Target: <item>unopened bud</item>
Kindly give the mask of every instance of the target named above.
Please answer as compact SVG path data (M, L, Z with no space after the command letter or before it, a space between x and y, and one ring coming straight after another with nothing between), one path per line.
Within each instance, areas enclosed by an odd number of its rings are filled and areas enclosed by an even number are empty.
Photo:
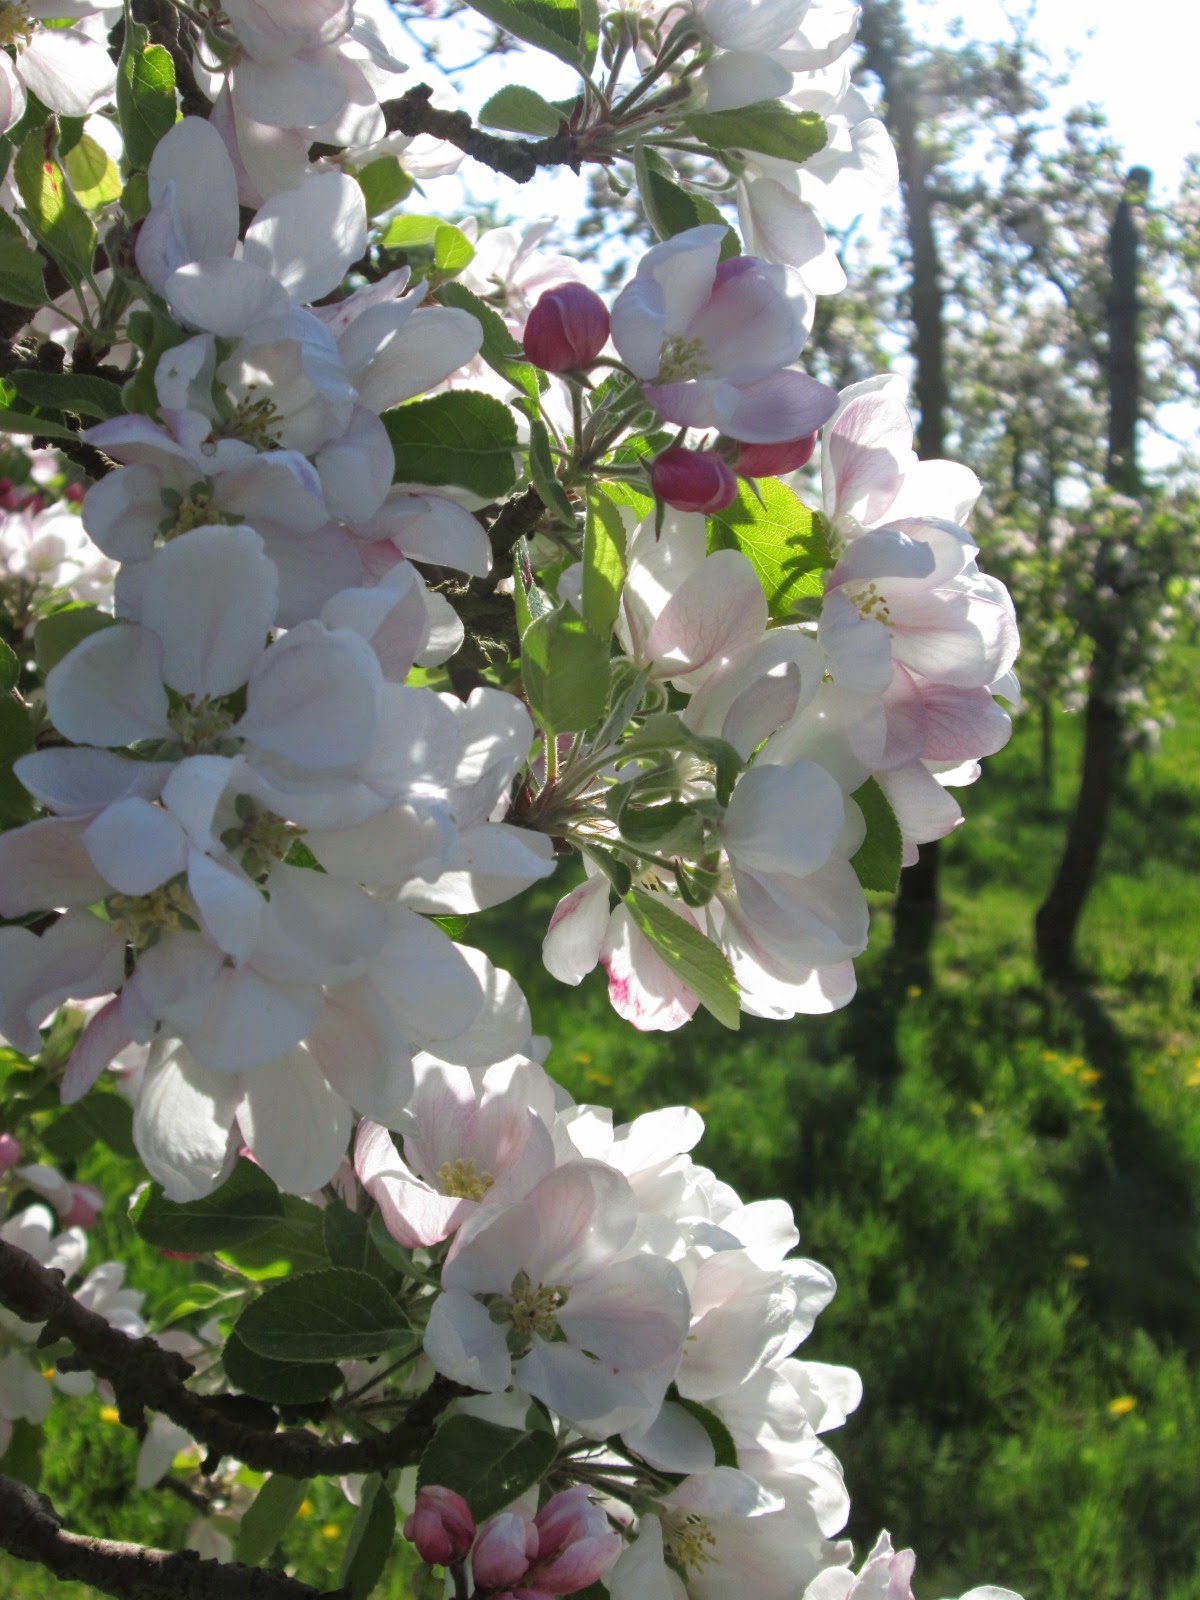
M538 1553L539 1537L537 1528L516 1513L506 1512L493 1517L482 1529L472 1554L472 1569L477 1589L500 1589L515 1584L524 1577Z
M612 1567L622 1552L623 1540L610 1528L606 1514L592 1502L585 1486L578 1485L554 1495L535 1517L539 1540L538 1563L528 1575L527 1584L533 1591L558 1597L576 1593L600 1581Z
M798 470L809 462L815 449L817 434L813 432L793 440L769 444L740 444L733 464L737 473L745 478L778 477Z
M561 373L587 368L596 358L609 338L609 311L599 296L582 284L566 283L544 292L533 307L526 324L523 340L525 354L532 363L548 372Z
M0 1173L10 1170L20 1159L20 1146L17 1140L9 1133L0 1134Z
M431 1486L419 1489L413 1511L404 1524L404 1537L414 1544L422 1560L431 1565L446 1566L462 1560L470 1550L476 1531L476 1526L470 1507L463 1497L447 1487Z
M103 1197L99 1190L90 1185L79 1183L71 1183L71 1204L60 1214L64 1227L78 1226L86 1230L94 1225L103 1203Z
M696 451L681 447L672 447L661 453L653 462L650 473L651 487L657 499L678 511L712 513L726 509L738 496L737 480L729 465L714 451Z

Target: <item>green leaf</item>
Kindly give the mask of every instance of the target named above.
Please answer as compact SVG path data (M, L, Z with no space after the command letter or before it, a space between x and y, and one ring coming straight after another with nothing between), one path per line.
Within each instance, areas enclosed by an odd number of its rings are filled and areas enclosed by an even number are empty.
M5 1475L36 1489L40 1483L43 1451L45 1442L43 1426L33 1424L24 1419L17 1419L12 1425L12 1433L2 1461Z
M53 440L75 441L78 437L77 432L67 427L59 420L43 417L33 413L19 411L6 406L0 410L0 432L27 434Z
M339 1587L348 1592L352 1600L366 1600L385 1571L395 1536L397 1523L395 1503L385 1478L377 1475L368 1480L347 1541L339 1576Z
M224 1345L222 1359L228 1381L242 1392L276 1405L296 1405L315 1404L329 1397L343 1383L340 1368L330 1362L306 1363L274 1360L251 1351L234 1330Z
M290 1277L270 1287L243 1312L236 1325L238 1335L252 1352L283 1362L314 1362L375 1357L408 1340L409 1324L394 1297L370 1274L346 1268L327 1268Z
M625 575L626 533L620 514L613 502L606 494L593 490L588 493L583 561L582 602L584 621L593 632L607 639L618 614Z
M188 1253L223 1249L264 1232L284 1216L283 1198L270 1178L254 1163L240 1159L227 1181L210 1196L193 1202L178 1203L168 1200L156 1184L130 1214L137 1232L147 1242L159 1248Z
M558 1448L555 1436L541 1429L525 1433L461 1414L449 1417L440 1426L423 1454L418 1470L418 1487L437 1484L454 1490L466 1499L477 1521L488 1519L540 1481L554 1459Z
M26 244L15 222L6 212L0 215L0 297L25 307L41 307L47 299L43 276L44 264L41 257Z
M547 137L556 135L564 119L563 108L544 99L534 91L522 85L512 84L504 87L488 99L479 112L478 121L482 125L516 133Z
M121 206L128 222L134 224L144 219L149 213L151 206L147 174L135 171L127 180L121 193Z
M738 1462L736 1444L728 1428L719 1416L700 1403L683 1397L672 1389L669 1399L687 1412L703 1427L713 1445L716 1456L716 1466L721 1467L738 1468Z
M70 604L46 616L37 624L34 635L34 657L39 670L44 676L77 645L92 634L115 624L115 619L92 605L80 602Z
M483 342L480 353L488 365L535 402L549 381L530 363L525 360L522 346L512 335L498 313L461 283L445 282L438 287L437 298L439 303L467 311L479 322L483 330Z
M282 1218L264 1231L219 1251L218 1259L231 1265L256 1282L284 1277L291 1272L318 1270L327 1265L322 1229L322 1213L320 1209L296 1196L282 1195Z
M377 1249L368 1218L352 1211L340 1200L331 1200L322 1213L322 1225L325 1250L331 1265L349 1267L369 1273L390 1286L402 1269L395 1266Z
M0 698L0 824L8 826L31 820L36 810L35 803L12 771L13 761L34 748L33 728L28 712L11 694Z
M21 670L21 664L17 655L7 643L0 639L0 694L8 695L16 686Z
M174 1290L155 1304L152 1324L155 1330L160 1330L232 1299L240 1298L244 1291L239 1289L223 1289L214 1284L202 1281L194 1281Z
M354 175L363 192L369 217L374 217L390 209L403 200L412 192L415 183L394 155L383 155L370 162Z
M799 165L823 149L828 139L824 120L816 112L798 112L776 100L758 102L731 110L695 113L685 118L688 128L702 141L717 150L736 149L757 153Z
M575 510L557 474L547 429L536 417L530 416L529 462L531 479L544 504L562 526L573 530L576 522Z
M705 198L684 189L676 182L668 164L654 151L639 143L635 155L635 172L641 201L653 228L660 239L665 240L698 225L721 222L729 230L719 255L722 260L740 254L740 242L735 231L718 207Z
M740 994L731 966L721 951L689 922L669 909L660 897L634 887L625 900L639 928L672 970L697 996L701 1004L724 1026L736 1032L740 1019Z
M8 381L22 399L33 404L105 420L125 413L120 386L108 380L94 376L44 372L28 369L18 369L9 374Z
M475 247L463 232L452 224L442 223L436 231L433 239L434 263L439 272L452 276L464 270L474 258Z
M670 800L650 805L630 805L623 809L619 823L621 837L633 845L651 850L658 854L696 854L703 849L704 835L702 820L694 807L683 801Z
M384 248L401 251L417 249L432 249L436 233L444 224L441 218L425 215L406 215L391 219L380 238L380 243Z
M618 506L628 506L633 510L638 520L642 520L653 510L654 500L652 496L640 490L625 480L606 480L597 486L608 499Z
M60 151L67 176L77 199L86 210L95 210L120 198L122 191L122 184L118 168L106 151L88 135L84 134L65 155L60 144Z
M13 173L31 230L73 283L79 284L90 271L97 238L96 228L71 191L61 168L52 153L53 143L49 135L52 123L44 130L31 130L24 140L14 160Z
M610 642L594 634L578 616L565 605L532 620L521 640L521 670L530 705L549 733L580 732L599 720L606 710L610 665Z
M762 584L772 619L785 619L793 614L799 601L822 596L824 589L823 574L835 564L826 539L824 519L801 503L793 491L776 479L761 479L758 484L761 502L751 487L742 482L733 505L709 518L708 550L738 549L749 559Z
M128 1101L114 1092L93 1092L74 1105L63 1110L44 1130L42 1139L53 1156L63 1162L77 1159L99 1142L124 1159L137 1160L137 1153L132 1136L132 1111Z
M569 65L581 64L588 49L580 13L573 0L470 0L471 7L507 32L552 54Z
M456 390L399 407L382 415L395 455L394 481L432 485L455 484L492 499L505 495L516 482L517 423L509 407L490 396L470 390Z
M851 861L863 888L884 892L894 892L898 887L902 861L903 845L900 827L890 803L876 780L872 778L850 796L861 810L866 826L866 837Z
M146 169L158 141L174 126L176 118L175 74L172 58L163 46L149 43L149 30L139 22L127 27L117 73L116 100L119 120L127 159L132 167Z
M251 1566L260 1565L275 1551L302 1504L308 1488L308 1481L275 1474L267 1477L255 1498L241 1519L235 1550L236 1561Z

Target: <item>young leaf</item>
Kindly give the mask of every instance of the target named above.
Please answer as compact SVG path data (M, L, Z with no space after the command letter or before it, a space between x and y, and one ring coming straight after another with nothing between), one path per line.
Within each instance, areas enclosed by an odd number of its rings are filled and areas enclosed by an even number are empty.
M379 240L383 248L395 250L432 249L438 228L444 225L440 218L424 215L406 215L391 219Z
M835 564L825 536L823 519L800 502L794 492L776 479L760 479L758 487L762 502L744 482L733 505L709 518L708 549L739 549L750 561L762 584L773 619L787 619L802 599L820 597L824 589L823 574Z
M569 65L575 65L583 60L588 47L579 10L572 0L470 0L471 7L507 32L552 54Z
M484 337L480 353L487 364L535 402L549 382L533 365L525 360L522 347L512 335L497 312L462 284L451 281L439 285L436 296L439 303L468 311L481 325Z
M307 1480L273 1474L265 1480L253 1502L242 1517L235 1549L236 1560L246 1565L255 1566L265 1561L275 1551L302 1504L308 1487Z
M13 173L31 230L42 245L58 263L71 281L78 284L90 271L97 238L96 228L71 191L61 167L52 154L53 144L50 136L53 123L43 130L34 129L26 136L14 160Z
M758 153L799 166L825 147L828 133L823 120L816 112L798 112L776 100L759 102L729 110L694 113L685 119L688 127L700 140L717 150L736 149Z
M117 70L116 103L127 158L132 167L146 169L158 141L173 127L176 119L175 73L172 58L164 46L149 43L149 30L139 22L126 27L125 39Z
M610 641L598 637L569 609L561 606L532 621L521 640L522 673L529 703L549 733L581 732L603 716L607 702L610 661Z
M638 927L675 974L696 994L701 1004L724 1026L736 1032L740 1019L740 995L732 969L723 953L692 925L666 907L657 896L634 887L625 899Z
M384 1478L377 1475L369 1479L363 1490L361 1502L348 1538L339 1576L339 1586L354 1600L366 1600L384 1573L395 1536L397 1523L395 1502Z
M539 1482L557 1454L557 1441L553 1434L540 1429L525 1433L462 1414L451 1416L441 1424L423 1455L418 1470L418 1487L437 1485L452 1489L466 1498L477 1521L482 1522L510 1504L516 1497Z
M589 628L601 637L608 638L618 614L625 575L626 533L619 511L605 493L593 490L588 493L583 564L582 593L583 617Z
M534 91L522 85L511 84L505 86L487 100L479 112L478 119L481 125L521 134L548 137L557 134L565 116L562 108L544 99Z
M720 252L721 260L740 254L740 242L728 220L713 203L682 188L675 180L667 163L654 151L639 143L635 155L635 170L639 194L648 218L659 238L665 240L696 226L707 223L723 223L729 230Z
M414 186L413 181L394 155L383 155L370 162L354 175L363 192L369 217L374 217L398 204L410 194Z
M552 512L562 526L573 529L576 521L575 510L556 472L547 429L536 417L530 416L529 461L531 479L548 511Z
M95 210L118 199L122 192L122 183L116 164L97 142L85 133L65 154L60 143L63 164L76 197L86 210Z
M8 380L20 398L34 405L106 420L125 413L120 387L109 380L89 375L44 372L30 369L18 369L11 373Z
M168 1201L156 1184L130 1214L137 1232L146 1242L159 1248L182 1252L201 1252L223 1249L265 1232L284 1216L283 1198L270 1178L253 1162L240 1160L225 1183L208 1197L184 1204Z
M304 1363L375 1357L408 1340L410 1330L405 1316L391 1294L370 1274L346 1268L330 1268L301 1274L276 1283L246 1308L236 1325L238 1335L251 1351L276 1361Z
M43 278L44 264L41 257L26 244L15 222L5 213L0 213L0 297L25 307L40 307L47 299Z
M464 270L474 258L475 248L463 232L452 224L442 223L436 231L433 240L434 264L439 272L452 276Z
M114 618L88 603L75 602L49 614L37 624L34 634L34 657L39 670L44 676L78 644L93 633L115 624Z
M894 892L898 887L902 861L903 845L900 827L890 803L876 780L872 778L850 796L862 812L866 827L866 837L851 861L863 888L885 892Z
M517 447L516 421L508 407L490 396L470 390L457 390L401 406L382 415L395 455L394 481L432 485L455 484L490 498L499 498L511 489L516 480L515 454Z

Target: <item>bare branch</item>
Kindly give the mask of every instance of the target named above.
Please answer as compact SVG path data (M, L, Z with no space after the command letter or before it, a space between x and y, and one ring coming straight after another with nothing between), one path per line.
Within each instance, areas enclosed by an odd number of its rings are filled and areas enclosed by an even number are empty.
M49 1499L21 1483L0 1474L0 1547L19 1559L40 1564L60 1579L83 1582L121 1600L316 1600L324 1593L277 1570L204 1560L193 1550L174 1553L128 1543L75 1534L65 1530Z
M529 182L539 168L565 165L578 173L584 160L607 161L609 153L598 141L591 150L587 134L574 132L564 122L557 135L537 141L500 138L476 127L465 113L438 108L431 104L432 87L420 83L398 98L382 104L388 130L412 137L425 132L449 143L481 163L521 184Z

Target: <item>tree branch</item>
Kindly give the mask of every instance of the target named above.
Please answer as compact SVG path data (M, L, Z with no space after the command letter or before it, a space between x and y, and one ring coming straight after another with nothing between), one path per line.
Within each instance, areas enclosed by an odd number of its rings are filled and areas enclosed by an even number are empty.
M85 1367L112 1384L123 1424L140 1429L145 1407L163 1413L208 1447L211 1456L229 1455L257 1470L297 1478L386 1471L416 1462L433 1432L436 1419L449 1400L466 1390L439 1378L412 1406L403 1421L386 1433L340 1443L326 1443L306 1428L273 1431L277 1413L265 1404L228 1395L200 1396L185 1387L193 1369L182 1357L161 1347L152 1337L132 1338L80 1304L66 1287L61 1273L46 1270L29 1254L0 1240L0 1303L26 1322L47 1323L40 1342L44 1345L65 1338L73 1345ZM249 1408L270 1421L268 1426L244 1419Z
M60 1579L82 1582L122 1600L317 1600L321 1592L279 1571L203 1559L194 1551L171 1552L67 1532L49 1500L21 1483L0 1474L0 1547L19 1559L40 1564Z
M419 83L399 98L382 103L388 132L400 132L411 137L425 133L450 143L481 163L521 184L529 182L539 168L566 165L578 174L583 160L606 161L610 156L597 139L590 150L588 136L571 130L565 120L557 135L537 141L500 138L476 127L466 113L434 107L431 103L432 87Z

